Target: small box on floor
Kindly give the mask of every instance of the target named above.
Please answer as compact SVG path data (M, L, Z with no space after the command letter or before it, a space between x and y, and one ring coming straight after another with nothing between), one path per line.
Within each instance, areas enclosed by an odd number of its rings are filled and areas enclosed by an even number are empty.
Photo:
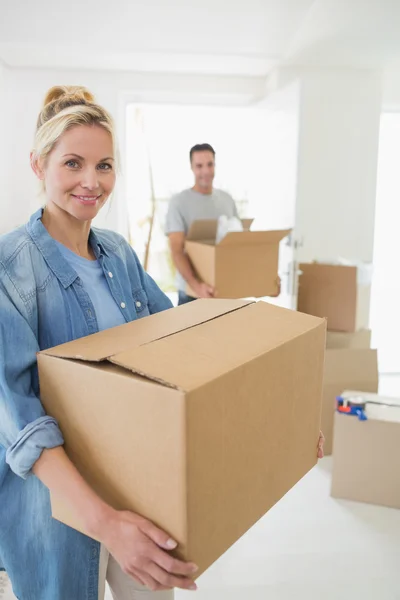
M240 298L272 296L276 295L279 290L278 276L279 244L291 231L249 231L252 220L243 220L244 231L230 232L216 245L217 220L199 220L194 222L188 233L185 249L194 269L201 280L215 288L218 298ZM192 296L196 295L189 287L186 292Z
M369 265L362 266L346 266L338 264L326 264L314 262L316 263L303 263L299 265L300 272L298 298L298 310L305 313L327 318L327 327L329 331L335 331L352 333L362 329L368 329L370 300L370 272Z
M371 330L367 329L362 329L353 333L339 332L327 331L327 349L369 349L371 346Z
M377 351L370 349L337 349L326 351L325 359L322 410L321 428L325 436L325 444L324 451L327 456L332 454L333 442L334 418L336 406L336 397L342 393L344 389L357 389L366 392L377 392L379 380L378 370Z
M367 402L365 410L366 420L360 420L357 416L335 413L333 472L331 493L333 497L395 508L400 508L400 399L387 398L367 393L364 398ZM355 395L362 399L364 395L360 392L348 392L343 395L348 398Z
M66 451L87 481L112 507L136 511L152 520L179 542L179 556L195 561L200 566L199 575L231 546L316 464L320 418L326 322L320 319L260 302L252 303L230 300L200 300L39 353L38 358L42 401L48 413L57 419L64 434ZM56 499L52 498L53 516L80 531L82 527Z

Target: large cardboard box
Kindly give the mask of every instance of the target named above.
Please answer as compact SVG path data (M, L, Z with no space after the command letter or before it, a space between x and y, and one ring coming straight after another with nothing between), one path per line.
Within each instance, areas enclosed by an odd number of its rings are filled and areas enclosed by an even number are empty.
M362 329L353 333L327 331L327 349L367 349L371 347L371 330L367 329Z
M299 267L300 271L298 297L298 311L327 318L327 328L331 331L353 332L368 328L369 320L370 294L370 283L368 276L360 277L362 271L359 267L317 263L301 263Z
M252 220L242 220L245 231L229 233L216 245L217 220L198 220L193 223L188 233L185 249L196 273L201 280L214 287L218 298L242 298L272 296L277 295L279 291L278 274L279 244L281 240L289 234L291 230L279 231L249 231ZM189 295L196 296L190 287L186 290Z
M323 393L321 428L325 436L325 442L324 451L326 456L332 454L333 446L334 418L336 407L336 399L345 389L357 389L366 392L377 392L379 380L378 372L377 351L370 349L334 349L326 351L325 359Z
M241 301L201 300L42 352L38 357L42 401L48 413L57 419L65 436L66 450L84 477L103 498L116 508L133 510L149 518L179 542L178 556L195 561L200 566L199 574L218 558L316 464L317 444L320 426L322 383L326 323L322 320L261 302L247 304ZM53 516L82 531L82 525L74 520L65 508L53 499Z
M379 403L366 406L367 421L361 421L355 416L351 416L335 413L334 454L331 493L333 497L381 505L400 509L400 400L397 401L398 406L386 406L387 399L382 399L378 396L372 400Z

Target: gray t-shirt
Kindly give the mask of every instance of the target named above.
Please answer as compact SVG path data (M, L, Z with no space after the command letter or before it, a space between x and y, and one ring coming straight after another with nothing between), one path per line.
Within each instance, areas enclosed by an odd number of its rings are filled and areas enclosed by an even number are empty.
M229 194L221 190L213 189L212 194L202 194L191 189L187 189L172 197L169 204L166 220L165 231L166 235L175 232L184 232L186 236L194 220L217 219L221 216L225 216L229 217L238 216L237 208L233 199ZM186 287L186 283L181 275L177 272L177 286L178 290L185 291Z

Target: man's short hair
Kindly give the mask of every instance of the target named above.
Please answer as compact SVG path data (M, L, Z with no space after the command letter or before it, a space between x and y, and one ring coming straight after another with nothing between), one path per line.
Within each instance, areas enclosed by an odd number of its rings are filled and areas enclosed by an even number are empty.
M197 144L191 148L190 153L190 163L192 163L192 158L194 153L207 151L212 153L215 158L215 151L211 145L207 143L202 143L204 144Z

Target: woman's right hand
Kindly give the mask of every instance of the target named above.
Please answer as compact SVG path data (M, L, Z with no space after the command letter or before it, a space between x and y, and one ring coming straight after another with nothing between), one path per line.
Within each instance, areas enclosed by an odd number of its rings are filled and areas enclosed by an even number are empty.
M63 447L58 447L44 450L34 466L33 472L69 510L72 517L80 523L87 534L101 542L119 563L123 571L151 590L159 590L177 587L185 589L197 589L192 579L197 567L192 563L186 563L171 556L168 551L173 550L177 545L168 535L146 519L134 513L126 511L117 511L101 500L87 483L67 456Z
M176 587L189 590L197 589L192 577L198 569L195 564L182 561L171 556L169 552L177 547L177 543L150 521L132 512L110 509L102 520L97 538L101 541L120 565L124 573L129 575L152 591L158 591Z

